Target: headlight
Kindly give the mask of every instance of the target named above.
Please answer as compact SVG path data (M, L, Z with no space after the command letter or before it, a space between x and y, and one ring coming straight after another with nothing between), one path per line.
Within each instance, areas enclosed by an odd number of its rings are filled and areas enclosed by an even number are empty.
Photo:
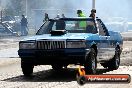
M36 42L20 42L19 45L19 49L35 49L36 48L35 43Z
M67 42L67 48L86 48L86 46L85 41L69 41L71 42Z

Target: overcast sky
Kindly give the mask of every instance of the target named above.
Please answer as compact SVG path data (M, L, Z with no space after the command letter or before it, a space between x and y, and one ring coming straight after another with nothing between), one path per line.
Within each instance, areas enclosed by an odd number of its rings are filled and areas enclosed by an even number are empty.
M97 16L102 17L122 17L131 18L132 16L132 0L96 0L96 6L97 12ZM82 9L86 15L89 15L90 13L90 11L92 7L92 0L32 0L32 2L35 1L39 2L35 4L39 4L38 6L40 7L37 7L41 9L45 9L44 6L45 6L45 2L48 2L48 6L47 8L53 7L55 9L63 9L67 8L72 9L76 11L78 9ZM11 0L1 0L4 2L1 4L2 6L7 5L5 4ZM77 13L73 11L69 13L75 14ZM29 12L30 10L31 9L33 8L29 8ZM29 5L30 5L29 1L28 4Z
M98 12L99 15L105 15L105 13L107 17L107 15L110 16L115 16L118 17L116 16L125 17L132 17L132 13L131 15L132 11L132 0L96 0L96 8Z
M132 0L96 0L96 3L97 15L101 17L124 17L128 18L132 17ZM51 0L50 5L48 6L54 7L62 9L66 7L66 8L75 9L80 9L84 10L85 13L89 15L90 11L92 7L92 0Z

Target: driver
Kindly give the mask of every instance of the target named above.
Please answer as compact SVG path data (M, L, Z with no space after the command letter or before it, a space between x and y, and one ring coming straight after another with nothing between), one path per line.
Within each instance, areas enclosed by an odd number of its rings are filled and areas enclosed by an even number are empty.
M57 20L56 23L56 30L65 30L65 27L66 25L64 20Z

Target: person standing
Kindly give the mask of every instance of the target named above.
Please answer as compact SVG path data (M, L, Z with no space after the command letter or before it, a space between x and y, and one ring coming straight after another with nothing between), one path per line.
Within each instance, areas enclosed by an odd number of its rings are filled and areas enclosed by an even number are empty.
M88 17L92 17L94 20L95 18L96 9L92 9L91 12L90 16Z
M62 18L66 18L64 14L62 14Z
M59 19L60 18L60 14L56 14L58 15L54 18L56 19Z
M27 18L23 15L22 14L21 25L21 36L27 36L28 35L27 26L28 23Z
M78 17L86 17L82 11L83 10L77 10Z
M45 17L43 21L44 22L49 20L49 18L48 13L45 13Z
M79 21L77 25L79 28L86 29L86 24L87 26L86 21ZM82 11L83 10L77 10L78 17L84 17L85 18L86 17Z

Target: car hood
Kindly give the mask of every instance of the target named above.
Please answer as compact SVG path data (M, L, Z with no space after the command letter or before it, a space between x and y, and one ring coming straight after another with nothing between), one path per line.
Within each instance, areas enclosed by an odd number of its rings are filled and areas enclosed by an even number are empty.
M51 36L51 34L37 35L30 37L25 38L24 40L41 40L45 39L48 40L46 39L57 40L61 40L65 39L63 40L70 39L84 39L84 40L91 36L95 35L97 34L85 33L68 33L64 35L55 36Z

